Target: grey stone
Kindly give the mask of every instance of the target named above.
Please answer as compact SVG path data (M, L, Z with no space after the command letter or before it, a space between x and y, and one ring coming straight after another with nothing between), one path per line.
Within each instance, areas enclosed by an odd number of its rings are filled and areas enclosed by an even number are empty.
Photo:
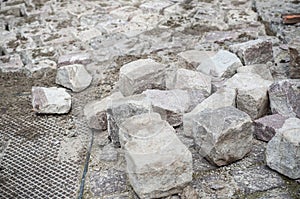
M90 63L91 61L91 57L89 53L73 53L69 54L63 55L58 58L58 65L60 66L67 65L80 64L85 65Z
M192 136L193 120L194 117L201 112L207 109L210 110L218 109L219 108L229 106L235 106L236 102L235 101L236 97L236 93L235 89L227 88L222 88L204 100L191 111L191 112L184 114L183 118L184 134L185 136L190 137Z
M61 88L51 87L52 88L36 87L32 87L32 102L33 110L38 113L55 114L62 114L67 113L70 111L71 107L71 96L67 93L65 89Z
M84 115L88 125L91 129L106 130L107 128L107 109L110 103L115 99L121 98L124 96L119 92L117 92L101 100L89 102L89 103L85 105L84 110Z
M114 194L126 192L128 190L126 173L123 171L118 170L114 169L109 169L111 170L101 170L101 172L97 171L91 171L89 180L90 182L90 190L94 196L91 197L95 197L102 198L109 195Z
M112 144L107 144L109 145L104 146L101 151L99 155L99 160L109 162L117 161L118 157L118 153L117 148L116 150Z
M273 115L269 115L255 120L255 127L254 134L257 139L268 142L275 135L276 131L276 129L278 129L282 127L284 123L287 118L279 114L275 114Z
M179 126L182 122L182 115L189 110L191 106L192 106L190 97L188 92L183 90L168 90L164 91L160 90L147 90L143 92L148 100L151 102L153 111L159 113L164 120L168 121L170 125L175 126Z
M269 101L267 92L269 87L273 82L263 79L259 75L252 73L237 73L231 78L226 81L224 85L231 88L237 89L237 97L236 101L237 105L237 108L245 112L250 115L252 119L255 119L261 117L266 114L267 114L269 106Z
M236 72L237 68L241 67L243 65L242 64L239 58L234 54L228 51L224 50L219 50L217 53L209 58L207 56L207 61L204 61L198 65L197 70L200 71L204 72L206 74L211 75L217 77L227 78L233 76Z
M245 113L233 107L224 107L219 109L211 110L206 110L201 112L193 118L193 125L192 134L194 138L196 144L199 148L199 152L205 157L212 162L219 166L227 165L235 161L243 158L246 154L250 152L252 146L253 132L252 125L252 121L250 117Z
M291 41L289 47L290 59L289 77L293 79L300 79L300 37L298 37Z
M268 91L270 100L270 105L272 113L274 114L278 113L284 116L291 117L300 117L300 105L299 107L300 101L300 80L294 79L285 79L287 80L282 80L274 83L270 86Z
M135 95L122 98L118 99L114 99L108 103L107 113L108 127L109 136L113 143L116 147L120 146L119 137L119 130L120 126L126 119L131 117L135 115L139 115L144 113L148 113L152 112L152 106L150 101L146 99L146 96L142 94L138 95Z
M120 70L119 82L120 88L121 93L125 96L133 95L134 94L138 94L148 89L166 89L165 75L166 77L166 66L162 64L158 63L153 60L149 59L139 59L141 60L134 61L122 66Z
M174 79L174 88L177 89L181 89L193 91L198 91L202 93L203 93L203 95L207 97L208 96L211 94L212 85L211 84L211 77L208 76L199 72L194 71L185 69L178 69L176 73L176 75Z
M240 28L244 26L245 27L249 26L249 24L257 22L258 14L255 12L250 8L249 7L245 9L231 9L226 12L226 14L225 19L229 26L229 27L234 28Z
M74 92L78 92L82 91L87 88L91 84L92 80L92 76L88 73L83 65L75 64L74 65L70 65L59 67L57 71L56 82L58 84L70 89Z
M231 171L230 173L233 177L237 184L240 191L245 194L252 194L252 193L265 191L271 189L282 187L285 184L281 177L277 174L271 171L265 167L263 166L257 166L259 167L255 167L249 168L245 170L239 170Z
M36 78L41 77L43 77L45 74L53 72L56 72L57 68L57 66L56 62L48 59L45 59L37 61L34 63L27 64L26 63L25 68L28 72L29 75Z
M267 146L266 153L266 161L268 166L273 169L284 175L290 177L288 178L296 179L300 178L300 138L299 134L300 130L300 119L296 118L288 118L285 122L281 128L276 130L276 134L269 142Z
M188 186L184 188L182 193L181 195L181 199L198 199L199 197L197 192L193 187L189 186Z
M217 52L211 51L205 51L191 50L187 50L189 51L185 51L178 54L178 56L180 60L185 62L192 66L192 67L196 69L198 66L200 64L205 61L210 61L210 59L208 59L216 53Z
M158 198L168 196L180 192L188 183L192 181L192 175L193 171L192 166L192 154L188 149L179 139L176 135L174 129L165 121L161 119L159 114L155 113L150 114L144 114L132 117L123 122L120 129L120 142L125 151L125 155L127 166L127 171L131 185L140 198Z
M227 41L237 40L240 35L241 34L235 31L211 31L209 32L205 32L201 40L203 42L211 42L218 43L222 44Z
M256 64L252 65L249 65L241 67L240 66L237 70L238 73L253 73L258 75L263 79L267 80L272 81L274 80L268 65L266 64Z
M14 54L12 55L8 55L0 56L0 71L5 72L22 72L24 64L23 63L19 54Z
M237 54L243 61L244 65L259 64L265 64L269 61L272 61L273 59L272 42L271 42L267 40L257 39L258 40L253 40L242 43L236 44L230 46L230 50Z

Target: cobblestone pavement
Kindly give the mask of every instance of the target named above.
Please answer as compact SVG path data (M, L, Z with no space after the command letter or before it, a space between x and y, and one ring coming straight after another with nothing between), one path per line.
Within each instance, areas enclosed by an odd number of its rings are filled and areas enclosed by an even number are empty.
M292 38L300 34L300 25L281 25L281 13L300 13L300 2L289 0L257 0L253 1L241 0L157 0L150 1L140 0L80 0L76 1L66 0L0 0L0 64L7 66L13 65L13 72L1 71L0 80L0 198L75 198L80 196L80 187L90 143L93 137L93 144L84 189L83 198L102 198L109 199L138 198L133 191L127 179L123 150L110 147L107 132L93 132L87 128L83 116L83 106L88 102L108 96L117 86L118 72L122 65L140 58L151 58L166 65L179 64L177 54L188 49L205 50L228 49L229 45L258 38L269 38L273 43L275 56L273 66L276 78L286 77L286 67L289 60L287 44ZM183 136L182 127L176 129L183 143L187 145L193 153L194 169L193 181L189 188L197 192L200 198L279 198L300 198L300 182L289 179L268 168L265 161L264 154L266 143L256 140L252 150L244 159L227 166L215 168L196 152L191 140ZM66 116L34 115L31 104L31 86L55 86L55 75L58 58L62 55L72 53L89 53L92 61L85 66L93 76L92 86L80 93L71 93L73 102L72 111ZM167 197L171 199L184 198L182 194Z

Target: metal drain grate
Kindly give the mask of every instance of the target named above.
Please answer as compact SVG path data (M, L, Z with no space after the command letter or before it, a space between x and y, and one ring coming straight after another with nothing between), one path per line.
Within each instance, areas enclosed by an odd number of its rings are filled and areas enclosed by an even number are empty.
M0 116L0 142L6 143L2 159L0 158L0 197L5 199L18 198L22 198L26 199L31 198L75 198L79 187L79 164L71 161L58 161L58 154L60 147L60 142L63 137L61 131L62 129L56 126L53 120L49 119L40 119L36 121L31 121L28 119L17 118L6 115ZM34 132L35 138L31 139L25 138L24 135L29 132Z

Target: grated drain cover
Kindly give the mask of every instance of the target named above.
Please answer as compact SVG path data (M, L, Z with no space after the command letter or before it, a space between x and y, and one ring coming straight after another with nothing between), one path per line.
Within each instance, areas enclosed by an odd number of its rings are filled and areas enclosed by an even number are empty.
M26 199L31 198L75 198L79 187L80 164L73 161L58 161L58 155L61 141L63 137L61 128L55 125L54 121L50 119L41 119L34 121L28 119L12 117L8 115L1 115L0 120L0 151L0 198L6 199L18 198L22 198ZM29 139L23 135L30 132L36 137ZM2 149L2 158L1 156Z

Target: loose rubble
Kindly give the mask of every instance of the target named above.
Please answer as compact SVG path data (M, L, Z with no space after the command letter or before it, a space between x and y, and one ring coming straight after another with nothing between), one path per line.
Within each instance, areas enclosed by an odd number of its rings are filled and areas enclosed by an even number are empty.
M287 118L279 114L276 114L272 115L268 115L264 117L258 119L254 121L255 123L255 127L254 134L256 138L267 142L271 140L276 133L276 130L281 128Z
M158 63L153 60L149 59L142 59L130 63L123 66L120 70L119 84L121 93L125 96L133 95L134 94L138 94L147 89L162 89L166 88L165 78L166 74L166 66L162 64Z
M116 147L120 145L119 138L119 130L120 126L126 119L131 117L135 115L140 115L140 114L152 112L152 106L150 101L145 98L145 95L141 94L139 94L118 99L114 99L108 102L107 114L108 126L108 130L110 138Z
M178 138L175 133L175 130L165 121L160 119L160 115L156 113L144 114L132 117L123 122L120 128L120 142L125 151L125 156L127 164L127 172L132 186L140 198L157 198L180 192L183 187L192 180L192 157L191 153L188 149Z
M185 136L190 137L192 136L193 120L199 113L207 109L208 110L212 110L228 106L235 106L236 102L235 100L236 98L236 93L235 89L227 88L222 88L203 101L190 112L185 114L184 113L183 120L184 132Z
M239 44L235 44L231 46L230 45L230 50L237 54L243 61L244 65L259 64L265 64L268 62L273 60L273 56L272 45L271 41L259 39L258 40L254 40Z
M233 107L226 107L213 110L206 110L196 115L192 120L192 135L196 144L200 148L198 152L220 167L221 166L229 164L244 157L251 150L253 135L252 122L250 117L245 113Z
M88 87L91 83L92 79L92 76L88 73L83 65L75 64L76 65L71 65L59 67L57 71L56 82L58 84L70 89L74 92L78 92L82 91Z
M202 71L206 74L211 75L215 77L229 78L235 74L237 69L242 66L242 64L239 58L234 54L228 51L224 50L221 50L217 52L217 53L210 57L206 57L206 60L199 64L197 69L198 71Z
M296 179L300 178L300 154L299 156L300 140L299 134L300 126L300 119L296 118L290 118L285 121L283 125L280 129L276 130L276 134L269 142L266 151L266 161L268 166L284 175L288 176L289 178Z
M55 150L59 149L58 164L62 160L67 161L70 154L76 156L78 168L83 168L85 156L91 154L86 176L83 198L152 198L163 197L163 199L198 198L300 198L299 187L298 156L293 150L299 150L298 138L294 132L299 131L300 105L299 24L285 24L281 16L300 11L300 2L289 0L275 0L271 3L264 0L245 1L211 0L200 1L192 0L156 0L147 2L143 0L83 1L33 0L2 0L0 6L0 121L8 115L18 116L23 114L32 121L44 120L58 122L60 141L48 144ZM22 124L22 129L13 135L0 136L0 167L0 174L7 174L8 164L2 166L2 161L16 154L7 154L7 149L14 146L16 136L21 137L29 132ZM21 191L16 184L13 195L4 189L4 198L21 197L40 197L42 187L27 187ZM44 137L38 132L29 142L35 143L35 136L41 144ZM93 137L92 151L87 153L87 142ZM7 134L9 126L0 126L0 134ZM72 90L69 95L64 88L52 88L58 85ZM65 186L65 192L56 194L63 198L69 190ZM14 183L8 178L9 183L1 183L5 188ZM77 195L80 186L71 191ZM81 151L77 150L79 145L83 147ZM64 198L75 198L69 195Z
M55 114L62 114L67 113L70 111L71 107L71 96L67 93L65 89L61 88L51 87L52 88L37 87L33 87L32 90L32 102L33 110L38 113Z
M300 105L299 107L300 99L300 81L298 80L286 79L287 80L283 80L276 82L275 82L271 85L270 86L268 90L270 101L270 105L272 113L274 114L278 113L284 116L291 117L300 117Z
M268 94L267 92L269 87L273 82L263 79L258 75L253 73L237 73L231 78L226 81L224 85L230 88L237 89L237 95L236 102L237 108L249 114L252 119L255 119L263 116L267 114L269 105Z

